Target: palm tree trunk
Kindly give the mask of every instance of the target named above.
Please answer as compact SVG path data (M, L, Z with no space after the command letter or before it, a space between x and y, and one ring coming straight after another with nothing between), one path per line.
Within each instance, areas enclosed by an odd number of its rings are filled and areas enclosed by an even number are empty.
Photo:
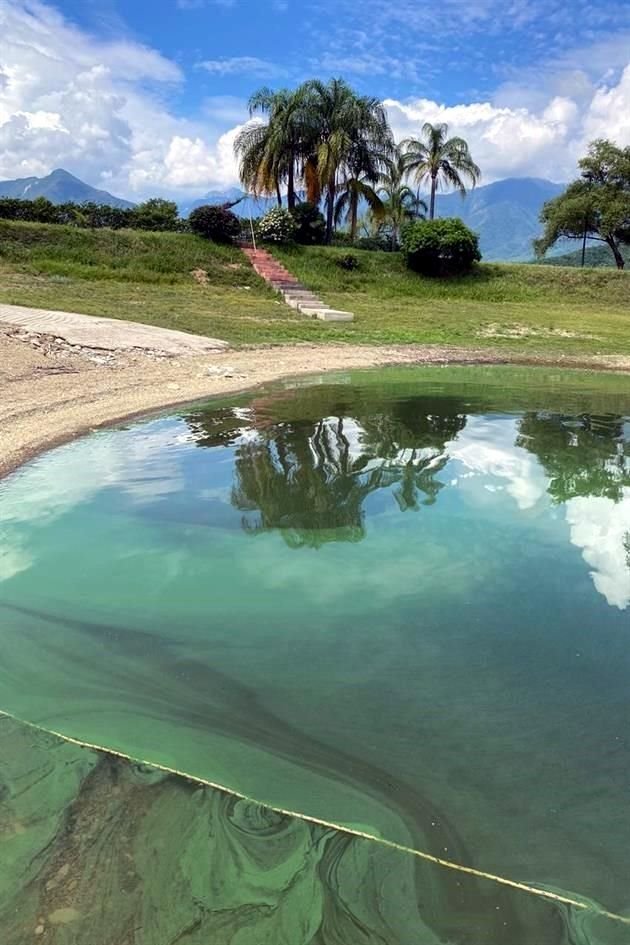
M429 219L433 221L435 214L436 191L437 189L437 177L432 175L431 182L430 211Z
M295 165L293 152L290 155L288 173L288 189L287 194L288 210L294 210L296 201L295 198Z
M282 197L281 195L279 182L277 179L275 183L277 201L278 207L282 207Z
M358 194L354 191L351 195L351 205L350 228L351 241L354 242L356 239L358 216Z
M326 207L327 211L326 230L326 243L330 244L332 240L333 227L334 223L334 207L336 187L334 179L331 179L328 184L327 204Z

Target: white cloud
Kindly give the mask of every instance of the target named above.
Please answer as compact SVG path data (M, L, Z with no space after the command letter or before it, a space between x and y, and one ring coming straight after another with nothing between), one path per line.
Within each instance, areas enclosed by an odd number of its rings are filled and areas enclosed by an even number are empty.
M165 102L177 95L186 80L178 66L155 50L128 39L98 39L70 24L50 4L35 0L0 0L0 178L42 175L61 165L94 185L134 199L160 193L198 196L201 191L237 184L237 163L232 153L233 138L247 116L245 101L229 95L206 98L193 118L182 118ZM452 132L464 134L487 182L507 176L528 175L563 180L570 178L589 140L605 134L623 144L630 143L630 51L618 35L607 43L593 40L591 59L587 51L564 54L536 77L531 73L526 83L503 84L495 98L451 106L430 97L385 101L397 137L418 133L424 120L448 122ZM360 74L364 83L372 76L390 77L393 82L415 82L417 65L413 57L393 57L371 43L371 34L353 29L351 50L320 54L317 68ZM283 71L274 63L253 56L207 59L202 66L208 76L274 78ZM477 0L467 8L464 27L473 31L489 24L496 6L492 0ZM527 2L514 3L510 17L529 17ZM395 20L402 11L413 13L408 0L389 14ZM449 0L446 11L454 16L459 3ZM603 79L593 80L595 65Z
M579 84L579 95L555 94L548 98L537 94L528 107L494 103L489 101L452 106L447 106L428 99L420 99L404 102L388 99L384 101L397 138L418 134L423 121L447 122L452 134L460 134L468 140L473 156L482 169L485 183L507 176L538 176L563 181L575 174L578 158L584 153L589 141L602 136L610 137L621 145L630 144L630 63L615 82L590 88L590 95L584 100L585 86ZM515 101L516 93L513 87L508 96L503 89L503 101Z
M186 181L205 187L236 181L237 165L222 138L226 116L219 114L215 122L208 111L197 122L176 117L163 104L160 88L178 88L184 78L178 66L156 51L128 40L98 40L73 26L51 7L36 0L0 0L0 58L2 77L0 84L0 179L46 174L56 167L64 167L91 183L132 198L186 186ZM191 174L190 165L202 155L204 173ZM173 168L173 155L182 155L182 170ZM232 102L232 121L237 109Z
M241 56L208 60L204 60L197 65L211 74L223 77L227 76L244 75L259 78L275 78L285 76L286 71L273 63L256 57L248 56Z
M598 592L604 596L609 605L625 610L630 603L630 568L628 562L627 540L630 535L630 489L624 488L621 501L617 503L607 497L576 497L566 502L566 518L570 528L570 541L581 549L584 560L592 568L591 576Z
M446 447L449 457L463 465L468 472L458 478L470 475L487 477L496 481L485 484L495 491L502 487L515 501L520 510L525 511L533 508L546 494L549 481L536 459L526 450L515 445L517 433L517 422L512 418L501 419L495 418L490 422L481 417L470 416L464 430Z

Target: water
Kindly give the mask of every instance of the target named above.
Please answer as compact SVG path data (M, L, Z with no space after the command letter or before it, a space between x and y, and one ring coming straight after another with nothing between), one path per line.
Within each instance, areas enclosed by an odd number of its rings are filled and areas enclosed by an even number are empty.
M55 731L210 780L278 808L325 819L447 859L630 915L628 876L630 601L630 381L529 369L392 369L291 384L92 436L46 455L0 485L0 708ZM414 944L555 945L627 942L628 927L426 864L367 842L289 822L300 843L318 847L318 857L295 875L310 876L309 925L294 900L281 899L287 928L254 926L213 943L295 945ZM231 909L254 908L244 857L227 838L234 860L225 883L237 893ZM212 837L225 829L225 795L206 793ZM268 889L286 889L290 873L265 864L262 845L256 861ZM321 903L332 895L351 925L321 919ZM321 864L327 842L341 844L344 863ZM247 815L273 841L274 830L252 804ZM164 809L165 822L181 816L181 798ZM36 746L43 758L59 752L56 743ZM163 930L145 942L176 941ZM41 760L49 780L58 768ZM83 770L67 796L81 790Z

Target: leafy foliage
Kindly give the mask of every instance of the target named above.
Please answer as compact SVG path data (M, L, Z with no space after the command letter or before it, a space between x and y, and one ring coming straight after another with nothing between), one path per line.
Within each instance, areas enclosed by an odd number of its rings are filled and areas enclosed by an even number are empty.
M478 243L478 236L457 218L412 222L403 228L402 241L409 268L428 276L446 276L463 274L471 269L474 263L481 259Z
M448 125L443 123L434 125L427 121L423 126L421 139L409 138L402 142L402 147L405 157L406 168L412 174L419 185L428 183L430 187L430 219L434 220L436 191L443 185L452 186L463 195L466 193L466 183L470 182L474 187L482 175L480 169L472 159L467 142L460 137L448 137Z
M622 244L630 245L630 147L620 148L609 141L601 139L591 143L587 154L580 162L581 178L571 183L563 194L545 204L541 213L541 219L545 227L543 236L533 244L537 255L542 256L561 238L600 240L607 244L619 269L624 269L625 260L620 248Z
M334 79L327 83L312 79L293 91L261 89L250 99L250 114L261 113L268 117L267 124L250 123L238 134L234 148L239 158L241 179L245 187L257 194L276 194L278 205L282 205L282 187L286 184L288 208L293 209L296 204L296 182L301 182L310 203L317 205L324 194L326 209L326 241L330 242L335 222L347 217L353 237L356 233L359 199L378 200L372 188L378 178L382 158L393 147L393 138L382 103L378 99L359 95L342 79Z
M347 271L352 271L360 268L360 260L354 253L348 253L341 256L336 260L336 264L341 268Z
M258 222L258 231L260 238L264 241L278 243L289 243L295 240L296 230L296 225L293 217L291 213L283 208L277 207L268 211Z
M141 203L130 212L131 224L134 228L153 231L176 231L179 227L179 217L177 203L159 198L154 198Z
M326 227L323 215L317 206L309 202L305 202L296 205L291 211L292 216L295 224L295 242L305 245L316 245L324 243Z
M189 217L188 224L191 231L201 237L220 243L229 243L238 238L241 232L241 223L235 214L221 206L209 205L204 205L193 210Z

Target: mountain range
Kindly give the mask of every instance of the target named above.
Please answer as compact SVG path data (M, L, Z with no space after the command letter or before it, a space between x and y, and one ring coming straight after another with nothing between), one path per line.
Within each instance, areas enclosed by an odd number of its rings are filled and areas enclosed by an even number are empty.
M564 189L562 184L536 178L508 178L475 189L462 198L458 193L438 194L436 208L438 217L457 216L480 235L480 245L484 260L530 260L533 254L532 241L541 231L539 216L543 203L558 195ZM55 203L92 201L122 208L134 206L130 202L88 185L63 169L57 169L44 178L33 177L0 182L0 196L32 199L43 196ZM252 198L236 187L221 191L213 189L198 199L180 203L179 209L182 216L187 217L194 208L209 203L225 203L241 199L233 211L243 217L259 217L277 203L274 198ZM553 255L567 251L568 245L559 245Z
M134 204L126 200L114 196L105 191L94 188L63 169L56 169L44 178L31 177L13 180L0 181L0 197L6 197L31 200L43 197L56 204L71 202L79 203L92 202L99 204L104 204L121 209L132 208Z

